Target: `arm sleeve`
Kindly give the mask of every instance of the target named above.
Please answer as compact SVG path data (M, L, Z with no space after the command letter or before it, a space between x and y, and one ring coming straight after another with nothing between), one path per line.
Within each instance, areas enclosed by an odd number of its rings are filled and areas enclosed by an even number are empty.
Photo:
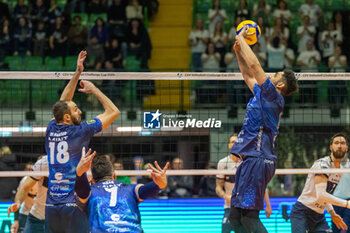
M323 183L315 184L317 199L328 203L334 205L342 207L347 207L347 201L336 197L326 192L327 187L327 183L325 182Z
M35 171L48 171L48 158L47 156L43 156L40 160L35 163L32 170ZM41 176L31 176L32 179L37 181L41 179Z
M102 124L101 120L96 117L95 116L94 120L87 121L83 123L82 124L83 130L91 137L95 134L102 131Z
M150 182L146 184L141 186L138 190L138 196L140 199L144 199L151 198L157 196L160 190L159 186L154 182Z
M84 199L88 198L91 192L91 188L87 178L87 176L85 172L82 176L76 176L75 189L75 191L76 193L79 198Z

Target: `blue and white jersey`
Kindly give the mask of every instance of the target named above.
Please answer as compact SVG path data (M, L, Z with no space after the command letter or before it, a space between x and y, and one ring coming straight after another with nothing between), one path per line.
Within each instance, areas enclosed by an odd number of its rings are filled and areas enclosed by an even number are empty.
M277 158L274 154L274 140L278 133L278 130L280 118L283 111L284 103L284 97L276 90L275 86L271 83L270 79L267 79L260 87L257 83L253 86L254 96L250 100L248 104L244 120L243 126L234 145L231 150L231 154L236 154L257 157L264 157L272 159Z
M91 185L91 195L87 204L89 216L89 223L91 232L97 233L114 232L112 233L127 232L139 233L143 232L141 225L141 219L138 205L139 201L135 191L136 185L127 184L117 181L104 181Z
M76 168L81 158L83 147L87 150L92 136L102 130L102 123L97 117L96 119L86 122L84 122L79 125L56 124L56 120L54 118L47 126L45 142L45 148L48 156L49 168L49 183L46 204L52 204L75 203L74 194L74 188L76 176Z

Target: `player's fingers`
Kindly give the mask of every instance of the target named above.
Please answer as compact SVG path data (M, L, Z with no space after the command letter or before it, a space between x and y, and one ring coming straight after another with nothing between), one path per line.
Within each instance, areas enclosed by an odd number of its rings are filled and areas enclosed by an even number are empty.
M151 168L152 172L156 172L157 171L155 167L153 167L153 165L149 163L148 166L150 170Z
M170 165L170 163L168 161L163 169L164 174L166 172Z
M159 165L157 161L155 161L155 165L158 170L161 171L162 171L162 169Z

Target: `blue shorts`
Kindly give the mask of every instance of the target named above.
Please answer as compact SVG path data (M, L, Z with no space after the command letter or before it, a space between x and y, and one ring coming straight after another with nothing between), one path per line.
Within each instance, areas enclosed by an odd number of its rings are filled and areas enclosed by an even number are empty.
M45 232L48 233L88 233L90 232L89 228L89 224L87 215L79 209L75 203L67 203L65 204L47 205L45 209Z
M268 183L274 175L276 167L276 161L266 158L256 157L252 157L248 156L244 158L242 163L237 169L235 179L235 185L232 193L231 206L236 208L256 210L263 210L264 204L264 197L266 188Z
M44 233L44 226L45 220L41 220L37 218L31 214L29 213L24 229L24 233Z
M320 233L325 232L323 233L328 233L332 232L327 222L326 221L325 216L324 214L320 214L307 207L301 203L297 201L295 205L294 205L290 215L292 233L303 233L307 232L312 233Z

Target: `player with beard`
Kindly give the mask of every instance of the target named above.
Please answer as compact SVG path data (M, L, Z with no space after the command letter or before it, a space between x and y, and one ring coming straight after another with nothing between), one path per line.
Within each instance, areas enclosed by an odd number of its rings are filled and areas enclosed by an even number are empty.
M347 230L347 227L343 220L334 210L332 205L350 208L350 201L338 198L333 195L333 193L339 182L342 176L342 173L327 174L327 169L332 168L344 168L349 163L349 159L345 157L348 150L348 145L345 135L341 133L337 133L330 139L330 148L331 154L314 162L312 169L320 169L320 172L315 174L309 174L306 181L305 186L298 200L292 209L290 218L291 220L292 233L319 232L332 232L332 231L326 221L324 213L325 208L331 216L333 223L340 229Z
M95 134L103 130L113 122L117 118L120 113L117 107L92 83L88 81L80 81L80 92L93 94L103 106L105 111L92 120L81 123L81 116L82 112L72 100L80 75L84 69L83 63L87 55L86 51L81 51L77 60L77 69L73 77L67 85L62 93L60 100L53 107L53 113L54 117L47 126L45 142L45 148L48 155L49 169L49 181L46 204L45 215L45 232L49 233L54 232L66 233L89 232L88 221L85 215L76 207L74 196L74 187L76 176L76 167L80 160L83 151L88 148L91 137Z

